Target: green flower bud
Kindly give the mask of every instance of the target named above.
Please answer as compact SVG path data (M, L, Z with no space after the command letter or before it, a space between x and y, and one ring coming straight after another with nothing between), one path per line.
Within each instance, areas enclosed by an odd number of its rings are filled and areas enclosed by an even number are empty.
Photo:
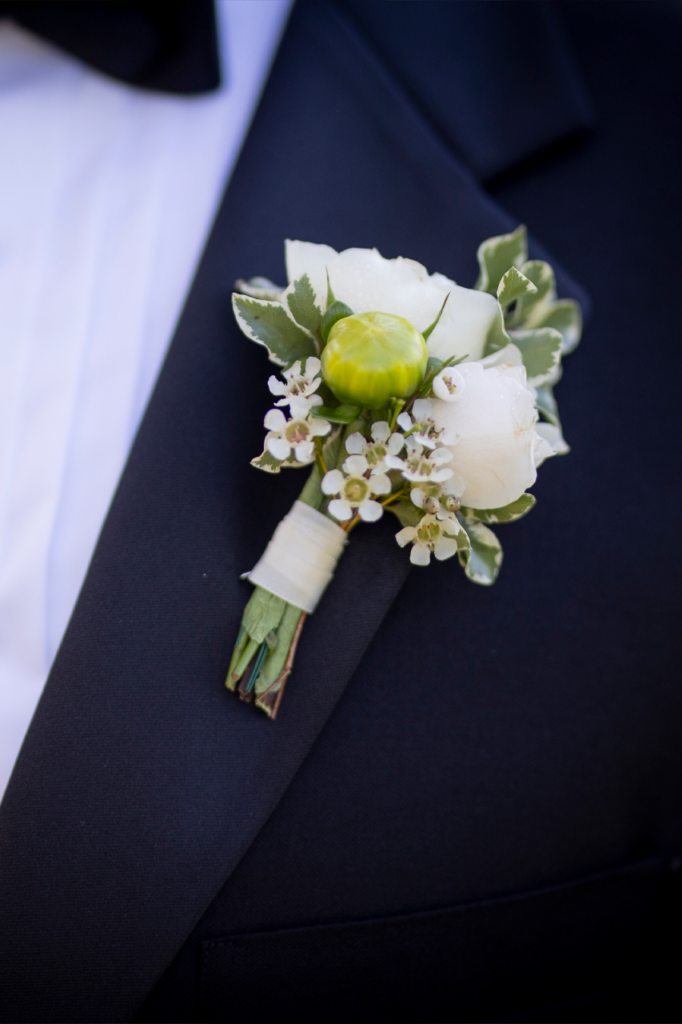
M400 317L378 312L370 312L349 316L337 321L330 331L327 343L321 354L323 378L339 401L378 410L387 406L391 398L409 398L417 389L423 380L428 358L425 340L412 324Z

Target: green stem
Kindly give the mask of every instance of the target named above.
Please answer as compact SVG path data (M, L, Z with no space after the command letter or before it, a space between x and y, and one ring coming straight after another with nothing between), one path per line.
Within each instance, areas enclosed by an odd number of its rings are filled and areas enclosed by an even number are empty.
M315 437L314 441L315 449L315 455L317 467L321 478L327 473L327 468L323 453L323 439L320 437Z
M250 637L240 657L238 659L235 667L231 674L232 679L236 682L240 679L261 644Z

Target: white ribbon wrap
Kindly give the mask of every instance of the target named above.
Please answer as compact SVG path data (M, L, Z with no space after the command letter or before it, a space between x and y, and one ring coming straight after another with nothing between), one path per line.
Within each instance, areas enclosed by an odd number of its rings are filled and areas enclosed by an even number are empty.
M297 500L291 510L280 523L259 562L246 576L254 585L258 585L293 605L309 613L314 611L324 591L331 580L337 563L347 540L348 533L321 513Z

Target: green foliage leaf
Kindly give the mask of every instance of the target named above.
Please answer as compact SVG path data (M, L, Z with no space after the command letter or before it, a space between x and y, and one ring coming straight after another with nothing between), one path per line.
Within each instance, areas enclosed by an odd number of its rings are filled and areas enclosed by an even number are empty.
M503 309L524 296L534 295L537 291L536 285L515 267L511 267L503 276L500 281L497 290L497 297L500 305Z
M562 336L562 354L568 354L576 348L580 341L582 333L582 311L578 302L570 299L558 300L539 310L537 316L533 311L528 319L529 326L535 327L546 327L556 329Z
M321 406L316 407L314 411L316 416L320 418L325 419L332 423L347 425L355 421L358 417L361 410L360 406L345 404L341 404L335 407Z
M461 514L469 520L477 520L485 524L491 524L508 523L519 519L526 515L536 504L535 496L525 493L513 502L501 508L484 510L462 507Z
M389 511L397 517L402 527L416 527L425 513L422 509L417 508L410 500L401 500L392 505L387 506L387 511Z
M265 640L267 635L278 627L282 618L287 602L257 585L255 590L246 606L242 621L242 625L251 638L260 644Z
M533 386L544 383L558 366L561 357L562 337L559 332L551 328L541 328L536 330L524 331L509 331L510 339L520 350L526 370L529 383Z
M509 234L493 237L483 242L478 248L477 255L480 271L475 288L495 295L499 284L503 276L512 266L520 268L528 259L526 227L521 224L515 231Z
M437 326L442 316L446 304L450 296L450 292L445 298L436 318L422 333L423 341L427 341L431 334Z
M336 300L330 304L325 313L321 323L321 335L325 345L332 328L337 321L347 317L353 315L353 311L343 302Z
M298 324L314 334L320 326L322 319L322 312L315 302L315 294L308 275L304 274L301 278L295 281L291 287L291 291L287 290L286 300L292 315Z
M234 293L232 299L234 314L243 333L251 340L264 346L268 351L271 361L281 366L289 366L296 360L317 354L317 346L311 335L296 323L286 312L282 304L278 302L267 301L241 295Z
M495 534L486 526L481 523L473 523L468 521L462 516L458 514L458 519L466 532L469 540L469 548L460 549L458 557L467 577L474 582L483 585L492 585L497 577L501 566L503 555L502 548Z

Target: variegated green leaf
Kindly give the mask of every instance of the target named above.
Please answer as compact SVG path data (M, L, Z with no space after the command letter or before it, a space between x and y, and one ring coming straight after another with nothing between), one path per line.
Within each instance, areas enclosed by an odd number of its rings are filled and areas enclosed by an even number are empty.
M519 268L526 262L528 257L526 229L524 225L520 225L515 231L509 234L493 237L483 242L478 248L477 255L480 270L479 276L474 288L495 295L500 281L505 273L513 266Z
M489 328L483 353L484 357L492 354L504 348L511 343L511 339L505 328L502 308L500 307Z
M561 426L560 422L557 403L550 385L542 385L536 387L536 406L546 420L556 426Z
M568 354L576 348L580 341L582 333L582 311L578 302L571 299L565 299L556 301L540 308L537 312L533 310L528 317L527 326L538 327L550 327L560 332L562 336L562 354Z
M495 582L501 566L503 555L502 548L495 534L486 526L480 523L472 523L459 516L458 517L468 536L470 549L461 549L458 553L459 560L468 578L474 582L483 585L490 585Z
M503 276L500 281L497 290L497 297L501 307L504 309L512 303L520 300L522 296L533 296L537 291L537 286L531 281L520 271L515 267L511 267Z
M485 524L496 524L512 522L523 517L533 508L536 503L535 497L529 493L525 493L513 502L501 508L484 510L462 507L461 514L468 519L477 520Z
M296 462L293 456L289 459L285 461L280 461L274 458L266 448L260 456L251 460L250 464L256 468L272 474L278 474L282 468L304 468L304 464Z
M283 305L278 302L261 300L234 293L232 299L234 314L241 329L246 336L267 349L271 361L281 366L289 366L296 360L317 354L317 346L311 334L296 323L286 312Z
M264 277L256 276L248 280L240 279L236 281L234 286L236 291L256 298L267 300L280 301L284 288Z
M320 326L322 319L322 312L315 302L315 294L307 274L304 274L301 278L292 283L286 291L285 295L287 304L292 315L298 324L314 334Z
M541 328L536 330L524 331L510 331L508 335L521 352L529 383L533 386L546 382L558 366L561 356L562 337L559 332L550 328Z
M518 300L513 319L513 327L528 329L537 325L528 319L537 315L556 299L555 273L549 263L537 260L533 260L525 263L521 269L522 273L536 286L536 292L525 295Z

